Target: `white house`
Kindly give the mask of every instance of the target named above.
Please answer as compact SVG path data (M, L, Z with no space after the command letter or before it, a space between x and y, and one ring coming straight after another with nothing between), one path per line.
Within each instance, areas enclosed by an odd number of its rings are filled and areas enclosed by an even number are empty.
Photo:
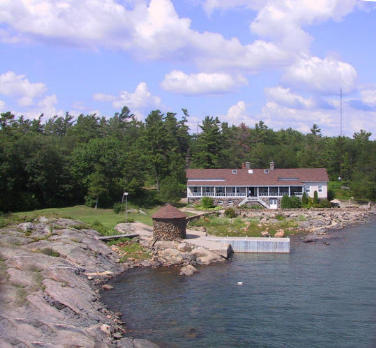
M267 208L276 209L279 207L281 198L285 195L292 196L302 196L305 191L309 197L313 197L316 190L320 199L327 198L328 175L325 168L305 168L283 169L275 168L274 162L270 162L270 167L266 169L252 169L249 162L246 162L241 169L188 169L186 173L187 179L187 194L188 202L192 202L208 196L214 198L217 204L230 205L240 205L251 202L262 205Z

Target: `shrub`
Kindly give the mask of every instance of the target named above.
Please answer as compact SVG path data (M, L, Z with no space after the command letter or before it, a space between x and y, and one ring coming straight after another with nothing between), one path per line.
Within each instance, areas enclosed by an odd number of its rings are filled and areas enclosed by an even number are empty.
M260 210L265 208L260 205L252 205L251 204L250 209L256 210Z
M319 205L318 193L319 192L315 191L314 192L313 204L315 207Z
M113 205L113 209L114 213L119 214L119 213L124 211L125 210L124 205L124 204L118 202Z
M306 192L304 192L302 198L302 205L305 207L307 207L309 203L309 201L308 196Z
M327 199L330 201L334 199L335 197L335 193L332 189L328 189L327 195Z
M282 197L281 204L281 208L283 209L287 209L291 208L291 201L289 196L285 195Z
M302 201L296 196L292 196L290 197L286 195L285 194L282 198L281 203L281 207L282 209L297 208L301 208L302 204Z
M121 220L116 223L133 223L136 221L132 218L126 218L128 219Z
M214 208L215 207L213 198L209 197L203 197L201 201L201 206L206 209L210 208Z
M331 208L331 204L329 200L327 199L322 199L319 203L319 207L322 208Z
M114 230L106 227L101 223L97 220L96 220L91 224L91 228L92 228L101 234L101 235L106 236L115 234Z
M85 196L85 205L91 208L95 207L96 203L96 199L93 199L93 198L89 196Z
M302 206L302 202L300 198L296 196L292 196L291 198L290 196L290 200L291 208L301 208Z
M224 213L226 217L231 218L235 218L237 215L234 209L232 208L227 208Z

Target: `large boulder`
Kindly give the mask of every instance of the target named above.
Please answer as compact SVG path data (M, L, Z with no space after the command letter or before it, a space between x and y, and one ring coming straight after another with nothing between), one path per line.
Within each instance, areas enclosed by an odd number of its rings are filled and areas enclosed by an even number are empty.
M194 249L193 249L191 253L191 254L195 256L196 260L197 263L203 265L207 265L211 263L222 261L222 257L216 253L202 247L198 247Z
M195 273L199 271L193 266L191 265L187 265L185 266L180 269L180 273L178 274L186 276L191 276Z

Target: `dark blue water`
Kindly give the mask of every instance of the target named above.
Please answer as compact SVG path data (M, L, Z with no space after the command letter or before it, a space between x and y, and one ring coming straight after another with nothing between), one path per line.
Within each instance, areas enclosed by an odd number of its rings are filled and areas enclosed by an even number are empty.
M105 294L104 301L114 310L123 312L130 336L147 338L165 347L376 347L376 223L369 224L347 229L337 233L338 238L330 241L330 245L293 242L291 255L266 255L238 254L228 263L201 268L200 273L190 278L177 277L176 272L169 270L159 271L147 270L128 273L114 281L115 289ZM237 281L242 281L244 286L238 286Z

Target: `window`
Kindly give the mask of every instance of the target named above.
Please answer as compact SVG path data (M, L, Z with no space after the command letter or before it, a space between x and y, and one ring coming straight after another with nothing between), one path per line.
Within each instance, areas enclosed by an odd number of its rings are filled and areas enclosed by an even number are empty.
M306 186L305 188L305 192L308 193L310 193L310 186Z
M264 169L264 173L266 174L269 174L269 169Z
M235 168L233 171L232 169L232 174L237 174L237 170Z
M322 192L322 185L318 185L318 192Z

